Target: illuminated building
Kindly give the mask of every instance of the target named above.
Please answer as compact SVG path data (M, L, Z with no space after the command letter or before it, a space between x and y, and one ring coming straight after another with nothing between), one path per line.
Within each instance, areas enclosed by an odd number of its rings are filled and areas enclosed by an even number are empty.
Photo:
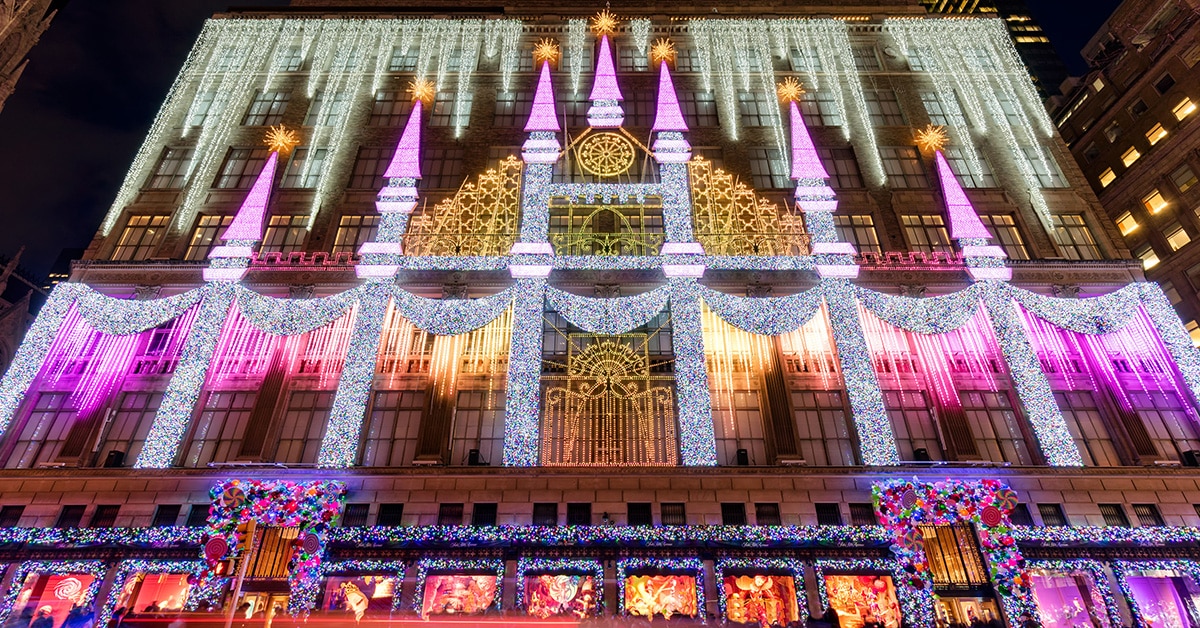
M891 628L1005 613L1011 624L1036 605L1046 617L1081 607L1112 627L1132 607L1146 612L1196 573L1196 397L1200 362L1166 298L1116 241L997 19L929 17L914 3L763 9L668 14L567 3L562 15L519 19L545 7L533 3L432 16L386 3L223 13L207 25L86 255L48 301L0 388L6 491L0 493L9 600L35 606L59 589L99 610L165 608L259 609L408 618L464 613L509 626L521 615L651 614L791 621L834 604L850 626L874 616ZM223 601L225 578L246 570L240 598Z

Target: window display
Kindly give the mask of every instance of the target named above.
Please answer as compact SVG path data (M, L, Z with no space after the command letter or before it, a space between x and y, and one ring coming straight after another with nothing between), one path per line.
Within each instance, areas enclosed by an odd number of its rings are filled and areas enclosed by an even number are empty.
M698 612L696 577L688 575L630 575L625 579L624 594L624 608L629 615L653 618L656 614L668 619L674 616L696 617Z
M527 576L525 580L524 606L529 614L544 619L554 616L572 616L582 618L594 615L597 610L597 594L595 577L588 575L543 574Z
M838 615L841 628L901 628L902 617L892 577L885 575L830 575L825 577L825 582L829 604Z
M1090 574L1079 572L1066 572L1043 570L1031 570L1031 583L1038 616L1044 628L1111 628L1111 624L1105 610L1105 602L1096 588L1095 582Z
M394 576L374 575L331 577L327 579L322 609L333 616L353 616L356 622L368 617L389 616L392 612L397 590L397 580Z
M61 626L70 616L77 621L80 616L90 615L94 618L94 612L89 605L92 586L96 578L90 574L73 573L52 575L48 574L31 573L26 577L9 616L10 621L17 621L12 625L24 627L38 622L38 626Z
M786 624L800 619L794 578L789 576L754 574L756 575L726 575L723 582L723 593L725 597L726 620L741 623L754 623L766 625Z
M493 575L479 575L449 574L447 575L431 575L426 578L424 588L424 596L422 604L422 616L445 614L467 615L482 614L492 606L496 598L498 579Z

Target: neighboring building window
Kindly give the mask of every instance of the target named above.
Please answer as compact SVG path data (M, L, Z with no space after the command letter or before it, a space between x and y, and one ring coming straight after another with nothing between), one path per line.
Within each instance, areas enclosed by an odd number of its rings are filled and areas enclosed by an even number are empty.
M1143 267L1146 271L1158 265L1160 260L1156 252L1150 244L1146 243L1138 247L1133 250L1133 255L1142 261Z
M869 503L849 503L851 525L858 526L868 526L879 525L879 523L873 504Z
M942 215L922 214L920 215L902 215L901 220L904 227L910 250L922 252L951 252L952 248Z
M1105 136L1111 144L1114 142L1122 135L1122 128L1119 123L1120 122L1113 120L1103 130Z
M758 91L739 91L737 95L740 115L742 124L748 127L761 127L772 126L777 120L776 112L769 101L766 95Z
M202 126L206 123L216 97L216 90L210 90L202 92L198 92L195 96L189 111L187 125L193 127Z
M1156 145L1161 140L1166 137L1168 133L1161 123L1156 123L1151 129L1146 132L1146 138L1151 146Z
M471 525L479 527L489 527L497 525L498 504L494 503L477 503L473 505L472 514Z
M282 91L267 91L259 90L252 101L246 114L242 121L242 126L268 126L280 124L285 109L290 98L290 94Z
M787 164L778 150L772 149L752 149L751 156L751 169L753 184L757 190L788 188L792 186Z
M1052 156L1032 146L1021 147L1028 162L1043 188L1062 188L1067 187L1066 181Z
M348 189L369 189L376 190L383 186L383 175L386 170L392 156L386 149L376 148L360 147L354 163Z
M418 60L419 46L410 45L405 51L399 47L394 47L389 60L389 72L411 72L416 70Z
M1091 142L1082 152L1083 159L1087 163L1092 163L1099 157L1100 153L1099 149L1095 142Z
M409 465L415 456L418 429L425 404L425 393L421 390L409 391L375 391L367 422L360 465L364 467L396 467Z
M127 392L122 396L119 404L111 416L109 427L98 447L97 465L104 465L110 452L115 451L123 452L124 466L130 466L139 456L163 397L162 393L136 392Z
M765 526L777 526L782 525L779 503L755 503L756 525Z
M1102 188L1105 188L1115 180L1116 176L1112 168L1107 168L1100 174L1099 178L1099 182Z
M873 221L873 215L856 215L834 214L835 226L838 234L839 240L853 244L858 252L867 252L880 253L881 249Z
M1166 239L1173 251L1177 251L1190 242L1190 237L1182 225L1178 222L1174 222L1166 227L1163 232Z
M1145 101L1139 98L1127 108L1132 118L1136 119L1139 118L1147 112L1149 108Z
M308 216L302 215L275 215L270 217L260 250L261 253L281 253L285 255L302 250L307 233Z
M222 236L225 229L232 223L233 215L200 215L184 257L188 261L203 261L207 259L209 253Z
M842 119L835 98L832 92L828 90L816 90L811 92L807 92L803 95L799 104L807 125L816 127L823 126L842 126Z
M988 226L1010 259L1019 260L1028 260L1029 256L1013 216L1006 214L984 214L979 216L983 223Z
M463 162L465 153L464 149L425 148L423 152L422 169L423 178L421 183L429 188L458 188L463 182Z
M1145 208L1152 214L1156 214L1160 212L1169 205L1158 189L1154 189L1152 192L1143 197L1142 202Z
M179 189L184 185L193 156L193 148L166 148L147 186L150 189Z
M179 517L182 506L178 504L161 504L156 507L150 527L174 527Z
M1067 518L1066 518L1061 504L1051 503L1037 505L1044 526L1051 527L1064 527L1069 525Z
M458 126L465 127L469 125L473 98L473 94L469 92L460 93L449 91L439 92L433 105L429 121L430 127L437 127Z
M370 504L366 503L352 503L346 505L344 509L341 525L343 527L366 527L369 514Z
M1115 221L1118 228L1123 236L1126 236L1138 229L1139 224L1133 216L1131 212L1127 211L1119 216Z
M581 502L583 503L567 503L567 525L572 526L588 526L592 525L592 503Z
M649 526L653 525L652 512L650 503L627 503L627 524L630 526Z
M1161 281L1159 284L1161 289L1172 305L1177 305L1182 302L1182 298L1177 289L1175 289L1171 281Z
M818 525L839 526L843 525L843 521L839 506L837 503L814 503L816 512Z
M1105 526L1114 527L1131 527L1130 522L1121 504L1098 504Z
M532 525L537 526L553 527L558 525L558 503L533 503Z
M661 520L661 524L665 526L682 526L687 525L685 503L662 503L660 506Z
M444 503L439 505L437 525L442 526L459 526L463 524L464 510L464 503Z
M977 160L968 159L967 149L958 147L946 147L945 154L947 161L959 182L964 188L994 188L998 186L988 162L984 156L976 153Z
M1186 330L1195 347L1200 347L1200 324L1195 320L1190 320L1185 325Z
M1131 146L1122 154L1121 159L1124 166L1129 167L1139 159L1141 155L1137 148Z
M312 102L303 124L307 126L333 126L339 124L346 112L349 102L349 98L345 92L339 91L330 99L326 92L319 92Z
M1170 177L1171 181L1179 190L1182 193L1186 192L1196 185L1198 181L1197 176L1188 164L1183 164L1171 172Z
M1177 120L1181 121L1195 112L1198 106L1189 98L1185 97L1172 109L1172 111Z
M413 102L407 93L402 91L378 91L376 95L368 121L368 126L381 127L395 127L405 123L413 107Z
M747 525L745 504L741 503L721 503L722 525Z
M1074 260L1097 260L1101 259L1100 251L1085 222L1082 214L1058 214L1050 216L1054 228L1051 234L1067 259Z
M214 187L221 189L244 189L250 187L261 171L268 159L268 151L264 148L231 148L228 153L217 177Z
M329 149L322 148L313 150L308 148L299 148L294 151L281 183L282 188L312 189L316 187L321 175Z
M356 253L364 242L373 241L377 232L380 216L347 215L340 218L333 248L334 253L345 252Z
M1156 90L1160 95L1164 95L1168 90L1176 84L1176 81L1170 73L1165 73L1155 82L1154 86Z
M683 91L680 95L680 103L685 120L691 127L714 127L719 125L715 96L711 93L699 91Z
M1133 504L1132 507L1140 526L1145 527L1161 527L1166 524L1156 505L1152 504Z
M854 151L850 146L845 148L818 148L818 154L830 177L831 186L836 189L864 188L860 169Z
M865 89L864 95L871 123L875 126L906 126L907 124L894 91L889 89Z
M618 50L618 69L623 72L626 71L644 71L648 69L649 65L649 59L647 54L643 54L634 46L620 46Z
M890 187L896 189L929 188L928 180L916 149L912 147L903 147L885 146L880 148L882 162Z
M139 261L148 259L156 249L161 241L169 223L169 216L161 215L131 215L125 227L120 236L110 259L114 261Z
M528 120L532 106L533 94L529 92L498 92L496 98L493 122L493 126L506 128L523 127Z

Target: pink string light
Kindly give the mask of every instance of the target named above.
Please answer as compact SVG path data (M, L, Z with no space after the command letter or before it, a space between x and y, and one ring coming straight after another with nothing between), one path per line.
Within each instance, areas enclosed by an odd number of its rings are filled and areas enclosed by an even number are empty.
M384 178L406 178L421 179L420 163L421 122L423 109L423 103L419 99L414 102L413 107L406 125L390 163L384 174Z
M821 161L806 125L796 102L792 101L790 105L790 114L792 149L792 169L791 178L795 180L812 179L828 180L829 176Z
M963 190L940 149L935 155L937 170L947 209L949 223L949 234L952 239L992 239L992 235L980 220L976 211Z
M224 242L237 241L261 241L263 237L263 227L278 160L278 152L272 152L231 224L226 230L223 236Z
M556 108L549 62L543 61L538 84L528 120L524 130L528 132L542 131L557 132L561 130L556 113Z
M665 61L661 63L655 122L651 131L672 131L685 132L689 130L681 112L677 96L667 63Z
M616 80L616 75L608 35L604 35L601 40L601 45L597 62L594 84L589 97L590 101L622 101L623 97Z

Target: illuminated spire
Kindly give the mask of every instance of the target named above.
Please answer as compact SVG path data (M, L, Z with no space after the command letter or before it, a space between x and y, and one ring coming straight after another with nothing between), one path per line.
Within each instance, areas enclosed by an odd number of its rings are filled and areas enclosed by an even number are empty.
M543 61L539 81L527 123L524 128L525 132L545 131L556 132L561 131L556 112L554 93L551 80L550 65L548 61Z
M414 101L411 114L389 165L384 174L384 178L406 178L421 179L420 166L421 120L423 109L423 102L420 98Z
M689 130L682 115L673 82L666 61L661 63L656 115L652 131L674 131L685 132Z
M828 183L829 176L820 159L796 102L793 100L789 102L791 133L791 177L796 183L795 198L803 211L834 211L837 207L836 195Z
M992 239L992 235L982 223L947 162L942 151L938 150L935 154L935 158L938 175L945 201L949 224L949 234L952 239Z
M601 39L601 45L596 67L594 83L589 98L593 102L588 112L588 119L590 126L598 128L613 128L620 127L624 120L624 113L619 103L624 99L617 84L610 44L608 35L604 34Z
M226 242L245 241L260 242L263 237L263 227L274 177L277 165L279 152L272 152L232 222L226 230L222 239Z

